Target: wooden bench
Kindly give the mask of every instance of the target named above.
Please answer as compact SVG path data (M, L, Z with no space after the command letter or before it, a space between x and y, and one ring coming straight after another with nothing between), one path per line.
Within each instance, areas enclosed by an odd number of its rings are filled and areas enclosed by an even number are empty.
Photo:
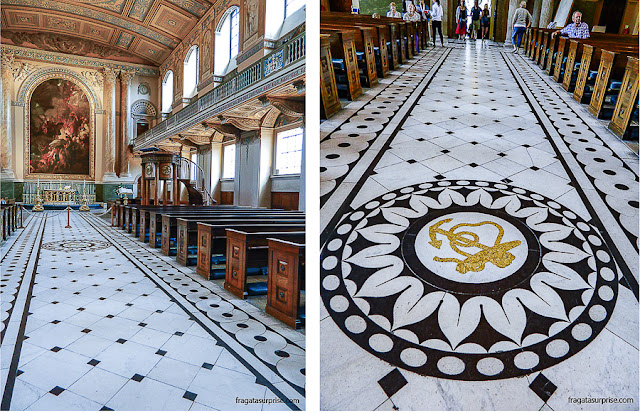
M579 69L576 74L576 62L581 62L578 66L582 67L582 57L585 45L591 45L601 48L603 47L608 49L617 50L621 48L626 49L630 49L630 51L637 50L637 38L630 42L627 35L622 38L615 36L615 38L606 37L606 38L599 37L586 39L570 39L570 42L565 65L565 73L569 76L563 76L562 87L566 90L572 92L574 88L573 87L577 82L577 77ZM593 59L593 53L590 58ZM588 66L591 67L590 61ZM588 58L585 64L587 65Z
M597 70L600 65L602 46L601 44L591 44L584 42L582 49L582 53L580 61L580 68L576 80L576 84L573 93L573 98L580 103L589 103L592 95L592 91L597 75ZM604 47L613 50L629 50L629 46L622 45L619 47L615 47L610 45Z
M264 282L256 283L252 286L248 286L247 279L250 268L254 270L252 274L268 275L261 271L262 266L268 268L268 239L276 237L280 239L298 242L304 242L305 235L304 224L299 227L302 231L291 230L286 232L278 230L274 232L254 231L242 231L234 229L226 229L226 268L224 288L240 298L244 298L248 295L262 295L267 293L268 283Z
M285 231L294 230L298 231L304 223L302 219L298 222L284 222L268 223L264 222L259 224L254 223L226 225L213 223L201 222L197 223L198 227L197 244L197 257L196 272L208 279L224 278L225 272L214 271L214 267L226 261L226 229L251 230L255 230L259 229L265 232Z
M162 252L168 255L175 255L178 262L184 265L188 265L188 261L191 255L197 254L189 252L191 248L197 248L198 223L204 223L213 224L217 225L222 223L228 218L215 216L204 216L196 218L180 217L176 219L176 240L175 244L176 254L173 253L171 243L167 241L163 230L162 247ZM233 217L231 223L235 222L240 223L297 223L304 220L304 212L299 212L277 211L273 213L250 214L238 215Z
M377 34L375 28L358 25L356 24L348 25L337 23L321 23L321 29L330 29L345 30L356 29L356 34L354 37L354 43L357 55L358 66L363 72L360 76L361 85L368 87L372 87L378 83L374 49L374 38Z
M605 97L611 92L609 88L611 79L622 79L628 62L628 56L637 56L638 52L616 52L602 49L601 54L600 64L591 99L588 109L590 113L599 118L603 115L603 108L610 109L611 114L615 106L605 102Z
M159 235L161 235L161 217L162 213L179 213L183 207L168 207L164 208L146 210L141 210L140 225L141 239L144 233L145 239L148 233L148 243L152 248L159 247ZM214 206L198 206L198 211L202 213L209 210L212 211L219 210ZM242 207L239 209L250 209L247 207ZM195 208L186 206L186 208Z
M334 66L334 70L338 95L342 95L349 100L354 100L362 94L362 90L357 62L357 56L355 46L355 38L358 33L354 30L321 29L321 34L325 34L329 35L331 54L333 58Z
M268 288L267 303L265 311L291 327L296 328L304 323L305 313L304 308L300 304L301 290L305 290L305 244L280 239L268 238Z
M320 81L321 85L321 119L326 119L330 117L336 112L341 109L341 106L338 95L330 48L330 35L320 34L320 46L321 52L320 57L321 73L321 77Z
M627 138L630 131L630 125L632 121L633 112L638 110L638 90L639 86L638 73L639 58L633 56L628 56L627 64L619 95L617 101L610 123L608 124L608 128L613 131L616 135L622 139ZM632 127L635 128L635 133L637 136L638 128L638 118L633 121Z
M177 218L206 219L229 218L231 219L264 216L274 216L280 214L286 216L301 214L300 212L292 211L287 211L276 209L272 210L264 208L258 208L245 207L226 211L226 209L204 211L198 210L159 212L156 216L156 225L160 224L160 231L156 235L156 245L160 244L161 251L169 256L169 249L172 243L177 241Z

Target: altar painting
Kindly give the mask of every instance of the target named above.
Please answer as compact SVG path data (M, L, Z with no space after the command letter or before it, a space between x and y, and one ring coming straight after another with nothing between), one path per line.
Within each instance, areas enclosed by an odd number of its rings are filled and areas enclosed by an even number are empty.
M29 147L29 174L90 175L90 161L91 111L89 101L84 92L74 83L65 79L50 79L37 86L32 95L29 112L30 116Z

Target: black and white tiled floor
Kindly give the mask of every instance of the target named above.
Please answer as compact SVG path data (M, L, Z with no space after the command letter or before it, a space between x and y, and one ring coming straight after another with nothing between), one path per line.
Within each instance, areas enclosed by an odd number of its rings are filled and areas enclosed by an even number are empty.
M72 212L70 229L65 229L67 215L54 215L46 219L33 219L3 259L3 322L5 317L5 294L16 296L3 331L2 370L3 410L288 410L304 409L304 336L228 295L213 283L199 282L191 270L178 265L89 213ZM34 245L30 239L41 236ZM26 281L33 282L30 292Z
M569 99L524 58L496 47L467 46L430 49L409 63L415 68L432 67L413 80L414 93L394 110L399 119L380 128L363 145L361 136L340 136L340 128L370 127L360 114L322 126L321 177L326 192L322 200L321 313L321 408L328 410L638 410L638 157L574 101ZM578 399L587 397L625 399L603 404ZM396 83L369 89L368 96L375 96Z

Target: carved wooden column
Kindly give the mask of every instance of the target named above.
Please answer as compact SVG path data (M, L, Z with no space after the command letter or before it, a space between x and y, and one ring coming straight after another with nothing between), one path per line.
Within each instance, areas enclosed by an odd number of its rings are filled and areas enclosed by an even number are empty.
M120 177L130 177L129 170L129 163L130 153L129 146L132 142L131 136L131 130L129 127L129 109L130 105L129 90L132 80L134 76L134 72L130 70L121 70L120 74L121 86L121 100L120 111L121 115L120 164Z
M116 144L116 83L118 72L109 68L104 68L104 75L105 109L107 112L107 124L105 129L104 152L104 166L105 172L103 177L103 181L115 180L117 176L115 172Z
M13 159L12 155L13 143L13 136L11 110L11 94L13 78L12 77L12 70L14 63L14 55L10 53L2 52L1 59L2 100L2 118L0 152L0 162L2 178L11 180L14 176L13 169Z

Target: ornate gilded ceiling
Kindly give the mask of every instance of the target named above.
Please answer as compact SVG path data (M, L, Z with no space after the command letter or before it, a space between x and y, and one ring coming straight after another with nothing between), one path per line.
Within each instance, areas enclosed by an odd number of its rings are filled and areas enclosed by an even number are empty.
M1 0L2 43L11 44L43 50L82 55L157 66L165 60L173 49L184 39L197 22L211 6L214 0Z

